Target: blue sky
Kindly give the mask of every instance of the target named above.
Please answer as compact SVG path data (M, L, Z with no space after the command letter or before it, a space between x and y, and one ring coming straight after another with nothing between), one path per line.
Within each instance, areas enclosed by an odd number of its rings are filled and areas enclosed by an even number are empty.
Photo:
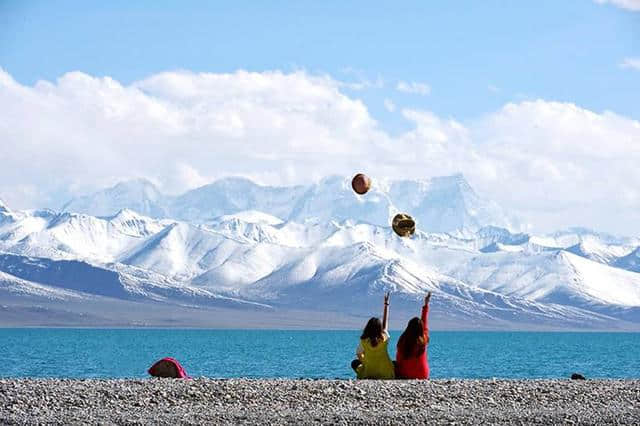
M625 234L640 234L640 49L640 0L416 1L380 5L362 1L179 2L157 1L0 1L0 145L0 164L9 165L0 169L0 197L16 208L61 206L70 197L96 190L128 178L147 177L168 193L178 193L229 175L243 175L264 184L288 184L316 180L326 175L370 171L377 179L422 178L461 172L481 195L494 200L523 220L528 229L545 231L576 225Z
M640 119L640 80L637 74L619 66L623 58L640 56L640 14L587 0L490 1L417 1L378 5L363 1L180 2L176 1L0 1L0 65L17 80L30 85L39 79L53 80L68 71L79 70L95 76L108 75L126 84L160 71L180 69L210 72L229 72L241 69L256 71L304 69L312 73L327 73L344 81L383 79L385 87L361 91L355 95L364 100L377 118L392 125L394 114L385 114L383 99L388 98L403 105L428 108L436 113L465 118L496 109L506 102L534 97L572 102L597 112L607 109ZM393 90L399 80L423 82L432 87L429 96L403 94Z

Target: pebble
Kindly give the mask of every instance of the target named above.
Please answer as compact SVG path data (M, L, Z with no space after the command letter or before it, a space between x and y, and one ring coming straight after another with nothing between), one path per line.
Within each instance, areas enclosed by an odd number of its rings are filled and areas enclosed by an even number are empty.
M418 424L640 424L640 380L591 380L578 382L566 380L450 380L415 381L297 380L215 379L199 378L192 380L160 379L136 380L0 379L0 424L125 424L138 423L169 424L313 424Z

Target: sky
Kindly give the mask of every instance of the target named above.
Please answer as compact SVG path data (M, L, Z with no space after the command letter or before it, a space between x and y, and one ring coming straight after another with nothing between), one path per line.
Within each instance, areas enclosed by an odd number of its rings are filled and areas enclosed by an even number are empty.
M461 172L478 192L520 218L527 230L545 232L577 225L625 235L640 235L640 59L640 0L492 1L404 2L379 6L363 1L186 2L170 1L0 1L0 197L12 208L59 207L68 199L130 178L147 177L168 193L179 193L229 175L247 176L260 183L282 185L311 182L333 173L349 175L362 170L376 179L424 178Z

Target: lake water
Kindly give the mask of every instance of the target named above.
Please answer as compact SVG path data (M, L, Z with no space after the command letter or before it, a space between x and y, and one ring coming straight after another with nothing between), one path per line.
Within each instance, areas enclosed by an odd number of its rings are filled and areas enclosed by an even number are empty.
M146 329L0 329L0 359L4 360L0 377L120 378L147 378L146 370L155 360L167 356L177 357L191 376L268 378L354 378L350 365L358 341L359 331L206 330ZM432 378L565 378L579 371L588 378L640 378L640 333L506 332L433 332L428 350ZM395 343L401 332L392 332L390 355L395 358Z

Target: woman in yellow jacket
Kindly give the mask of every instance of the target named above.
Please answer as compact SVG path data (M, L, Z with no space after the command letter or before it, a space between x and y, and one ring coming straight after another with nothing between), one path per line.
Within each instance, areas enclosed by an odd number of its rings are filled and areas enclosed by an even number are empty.
M388 354L387 346L389 341L388 326L388 316L390 293L384 295L384 303L383 318L382 323L378 317L371 318L367 323L363 331L360 342L356 351L357 359L352 362L351 366L355 370L358 379L394 379L394 366Z

